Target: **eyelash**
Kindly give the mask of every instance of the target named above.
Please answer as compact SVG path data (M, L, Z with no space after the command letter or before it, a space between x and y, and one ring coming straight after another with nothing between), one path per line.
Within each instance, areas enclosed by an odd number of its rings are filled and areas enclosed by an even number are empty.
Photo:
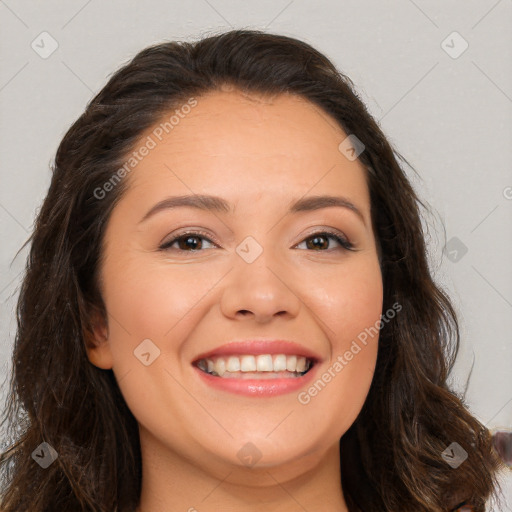
M354 245L349 241L335 232L325 231L319 231L314 233L313 233L300 242L301 243L317 236L324 236L327 238L335 239L340 245L343 250L355 251ZM176 242L183 238L190 237L203 238L212 243L215 244L207 235L206 233L199 231L191 231L180 234L169 240L159 247L160 250L168 251L171 250L171 246ZM185 251L180 249L176 249L182 252L201 252L201 250L195 250ZM313 252L329 252L329 250L319 250Z

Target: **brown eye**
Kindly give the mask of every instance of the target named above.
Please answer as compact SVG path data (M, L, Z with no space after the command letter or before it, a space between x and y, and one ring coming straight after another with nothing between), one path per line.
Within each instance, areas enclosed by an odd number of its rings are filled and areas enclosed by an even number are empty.
M171 239L164 243L160 248L162 250L171 250L173 245L178 244L177 250L186 252L190 252L199 251L203 248L203 244L202 240L206 240L208 242L214 244L211 240L204 236L200 233L194 232L191 232L182 234Z
M177 239L179 249L182 250L192 249L193 250L197 250L202 248L202 238L192 235L187 235L181 237Z
M327 249L329 245L328 237L324 235L315 235L307 240L311 243L307 243L309 249Z
M353 245L347 240L339 235L334 233L324 232L315 233L307 238L302 243L306 242L306 248L310 250L322 252L328 250L329 246L329 239L334 240L343 248L347 250L353 250Z

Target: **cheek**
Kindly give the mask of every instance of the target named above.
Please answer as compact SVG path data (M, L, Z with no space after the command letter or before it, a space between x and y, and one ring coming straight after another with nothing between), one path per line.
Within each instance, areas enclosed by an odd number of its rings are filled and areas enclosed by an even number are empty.
M311 305L321 320L326 334L330 338L334 357L336 352L344 351L353 339L380 320L382 309L383 292L381 271L376 256L372 253L356 258L354 258L345 265L340 265L329 272L316 272L313 280L305 279L312 291L308 293Z
M306 421L316 422L315 418L322 414L335 432L341 437L355 420L363 405L372 382L378 350L378 339L382 308L383 291L381 271L376 258L369 257L365 259L361 258L328 278L324 275L323 282L317 282L320 292L310 298L314 301L314 307L324 327L324 331L330 342L331 355L329 361L324 361L315 378L307 389L298 396L298 400L308 413L303 415Z
M112 267L105 267L105 273L109 272L109 282L105 289L105 296L108 309L114 319L114 329L117 324L121 324L125 331L136 336L143 336L158 339L163 337L198 304L208 288L212 286L215 276L199 275L197 269L189 268L171 269L159 263L144 261L132 261L123 267L126 269L122 273Z
M211 271L200 272L190 264L187 268L170 268L170 264L152 262L147 258L126 258L111 259L115 264L107 263L104 268L105 281L104 296L109 316L109 341L113 362L113 369L126 402L132 412L137 412L137 420L148 419L148 404L159 403L159 398L172 404L171 409L179 409L179 403L186 403L187 398L173 377L181 381L180 370L176 363L182 342L199 319L201 300L218 279ZM148 366L144 365L144 354L148 354ZM167 372L172 368L172 376Z

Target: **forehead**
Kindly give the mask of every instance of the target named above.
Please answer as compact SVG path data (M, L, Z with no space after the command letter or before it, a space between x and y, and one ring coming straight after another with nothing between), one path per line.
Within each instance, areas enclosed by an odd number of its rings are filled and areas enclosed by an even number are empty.
M358 160L350 161L338 147L348 137L335 119L318 106L299 96L290 94L267 96L248 94L234 89L214 91L195 98L195 107L182 109L178 106L166 114L141 136L139 146L151 139L153 147L128 176L128 194L174 193L209 193L231 198L259 199L263 195L272 196L276 200L285 196L338 191L351 196L363 205L369 201L364 167Z

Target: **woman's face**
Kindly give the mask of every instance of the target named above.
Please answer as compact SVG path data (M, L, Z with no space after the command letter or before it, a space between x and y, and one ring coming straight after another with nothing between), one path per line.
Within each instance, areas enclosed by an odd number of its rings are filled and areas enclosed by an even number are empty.
M142 449L184 459L211 470L248 466L274 467L281 465L305 468L318 462L354 422L367 396L376 363L378 336L367 336L365 345L358 336L379 322L382 308L382 281L370 215L370 200L363 165L344 151L347 136L331 117L311 103L294 95L279 95L270 100L227 88L198 97L196 106L181 109L170 125L156 125L141 138L138 165L126 176L128 188L110 216L104 239L105 260L101 270L102 294L108 314L108 328L97 327L97 347L87 349L92 363L104 369L112 368L128 406L139 423ZM186 195L194 202L199 195L216 196L201 208L192 205L168 207L162 201ZM296 376L296 355L299 372L303 355L316 364L303 376ZM322 196L343 198L339 205L310 200ZM197 366L198 358L205 362L198 365L218 373L210 376ZM234 342L248 342L243 345L222 346ZM276 343L279 339L297 344ZM346 240L354 250L343 247Z

